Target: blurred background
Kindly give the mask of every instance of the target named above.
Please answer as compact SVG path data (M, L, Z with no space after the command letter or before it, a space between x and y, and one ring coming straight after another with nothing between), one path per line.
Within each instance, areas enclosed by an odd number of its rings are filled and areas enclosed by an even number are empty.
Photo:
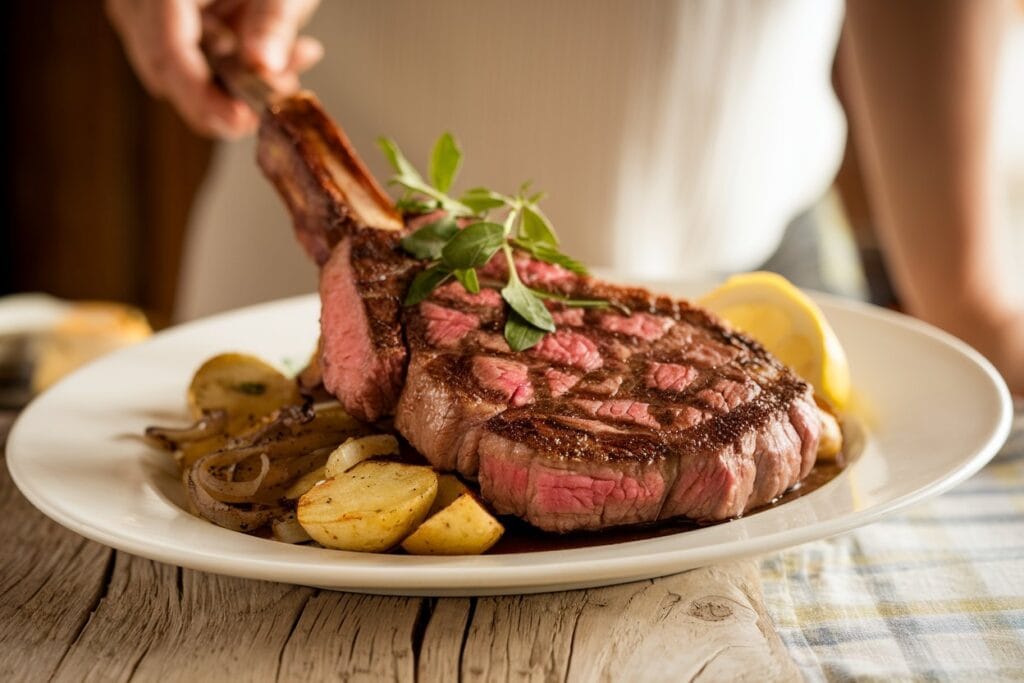
M6 178L0 226L0 295L35 291L70 300L101 300L127 303L142 310L156 329L173 322L185 233L194 198L210 162L214 144L189 131L168 104L154 100L142 88L126 60L121 46L99 2L38 1L6 3L3 10L5 125L2 130ZM832 190L815 208L824 243L821 257L830 288L886 305L896 305L885 273L863 187L860 164L851 144L859 132L851 127L842 166ZM1019 2L1001 66L996 113L1004 251L1015 288L1024 289L1024 106L1024 4ZM843 99L844 84L836 77L836 91Z

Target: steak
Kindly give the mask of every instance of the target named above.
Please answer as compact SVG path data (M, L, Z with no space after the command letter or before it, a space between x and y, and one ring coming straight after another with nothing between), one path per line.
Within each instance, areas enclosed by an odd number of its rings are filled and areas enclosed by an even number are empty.
M506 312L495 289L471 295L455 282L404 315L410 362L394 425L433 465L479 481L482 495L500 513L516 515L542 529L561 532L647 522L681 516L704 522L728 519L775 499L807 474L815 461L820 424L810 387L750 338L731 330L709 312L681 301L574 275L556 266L534 262L518 271L529 287L557 281L559 291L576 298L604 298L614 305L603 309L564 309L558 304L549 305L560 327L527 352L511 352L502 336Z
M371 422L391 413L400 394L407 355L400 324L401 297L421 265L402 255L399 241L405 226L390 201L355 152L345 134L328 117L312 93L303 92L271 104L262 116L257 162L280 193L293 217L296 235L312 259L321 266L320 293L322 301L320 355L320 370L325 388L354 416Z
M527 352L512 352L502 336L508 310L495 288L505 281L507 263L499 257L480 269L481 291L473 295L455 281L441 286L416 307L402 307L403 295L422 264L400 250L401 221L396 229L394 209L311 95L301 94L268 109L261 127L259 162L289 204L301 242L321 267L321 370L325 387L354 415L371 421L393 414L396 429L436 467L479 481L481 494L498 513L515 515L542 529L559 532L651 522L681 516L704 522L729 519L773 500L806 476L815 462L820 423L811 388L758 344L700 307L638 288L613 285L516 253L515 270L527 286L576 298L603 299L611 305L597 309L567 308L556 302L546 302L558 327Z

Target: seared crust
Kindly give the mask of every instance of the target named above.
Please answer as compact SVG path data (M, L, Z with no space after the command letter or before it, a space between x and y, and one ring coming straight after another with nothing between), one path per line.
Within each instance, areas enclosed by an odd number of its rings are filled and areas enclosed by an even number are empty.
M356 153L344 132L330 119L312 92L301 92L293 96L281 99L266 110L261 121L257 160L265 175L277 189L292 215L297 237L317 264L324 265L334 245L357 227L399 231L405 227L390 199L375 180Z
M518 253L514 258L519 278L528 286L567 297L608 301L607 308L579 310L548 302L559 327L527 352L512 353L503 337L506 309L495 289L506 281L508 264L498 257L479 271L485 291L474 296L452 283L415 308L404 308L402 298L422 264L404 255L399 241L406 228L391 203L354 152L348 140L309 93L300 93L269 108L260 127L259 163L290 208L299 240L321 268L323 383L353 415L372 421L396 411L397 429L435 465L480 480L482 494L500 513L517 514L536 526L555 531L601 528L681 516L704 521L727 519L771 500L806 476L814 462L820 429L811 389L755 341L736 332L713 315L686 302L577 275Z

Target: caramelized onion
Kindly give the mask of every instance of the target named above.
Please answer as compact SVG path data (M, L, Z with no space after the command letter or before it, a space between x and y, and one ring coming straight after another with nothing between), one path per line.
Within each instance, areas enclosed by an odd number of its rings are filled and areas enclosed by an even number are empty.
M197 468L193 467L188 472L185 477L188 496L195 513L219 526L236 531L251 532L264 526L272 520L284 515L287 511L279 505L268 505L254 504L242 506L232 505L215 500L196 480Z
M287 488L299 478L323 466L330 454L338 444L353 433L353 426L333 415L339 409L337 405L315 406L308 402L301 406L290 406L279 409L252 431L228 441L226 448L199 457L183 475L190 506L194 513L220 526L239 531L250 532L274 522L276 536L289 542L302 542L309 539L292 514L289 518L290 505L282 505ZM223 410L209 413L189 430L148 429L147 436L173 448L189 441L222 434L227 421ZM324 412L317 423L318 408Z
M283 517L273 521L272 526L273 535L276 540L288 543L301 543L311 541L312 539L299 522L294 512L290 512Z
M246 435L245 440L249 443L256 443L262 440L280 435L282 429L287 430L311 422L316 416L311 404L308 402L300 406L287 406L279 409L269 416L269 420L259 429Z
M260 469L254 478L246 481L233 481L233 474L239 463L249 455L239 459L236 451L222 451L201 458L193 467L197 483L217 501L228 503L251 503L258 492L271 468L270 460L265 453L259 454ZM225 470L229 476L225 479L217 476L216 472Z
M146 438L159 447L169 450L176 450L183 443L204 439L223 433L227 424L227 413L223 408L204 412L200 419L188 427L182 428L148 427L145 431Z

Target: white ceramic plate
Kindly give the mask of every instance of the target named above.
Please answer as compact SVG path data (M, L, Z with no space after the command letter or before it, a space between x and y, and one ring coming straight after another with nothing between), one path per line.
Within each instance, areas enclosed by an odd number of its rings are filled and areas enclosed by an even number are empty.
M537 592L604 585L659 576L723 560L759 554L846 531L945 490L968 478L988 461L1008 435L1012 410L1007 388L991 366L974 351L949 336L903 316L864 305L822 297L820 301L849 354L857 396L854 435L859 442L853 464L825 486L795 501L731 522L659 538L588 548L517 554L448 558L353 553L289 545L225 530L187 514L176 469L167 454L150 449L136 437L147 425L185 422L184 392L193 370L208 356L227 350L247 351L280 363L299 363L308 357L317 336L318 300L311 296L266 304L206 319L158 334L151 341L116 353L78 371L32 403L16 423L7 446L7 462L15 482L31 502L57 522L93 540L155 560L223 574L365 592L420 595L471 595Z

